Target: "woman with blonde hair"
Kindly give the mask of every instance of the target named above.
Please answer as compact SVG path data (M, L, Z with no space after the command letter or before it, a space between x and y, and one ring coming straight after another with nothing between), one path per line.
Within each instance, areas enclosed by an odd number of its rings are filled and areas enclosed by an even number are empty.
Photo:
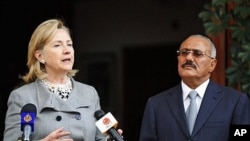
M29 70L27 74L21 77L25 83L24 85L17 88L12 91L9 97L7 105L8 107L5 122L4 141L13 141L22 136L20 120L20 113L23 107L27 104L34 104L37 110L34 125L34 130L31 134L30 140L51 141L63 140L66 141L102 141L107 140L107 137L98 130L95 125L96 120L94 116L94 112L101 109L98 94L95 88L89 85L81 83L73 79L73 77L77 72L77 70L73 69L74 59L74 50L69 28L65 26L62 20L56 19L50 19L43 22L36 28L31 37L28 48L27 65Z

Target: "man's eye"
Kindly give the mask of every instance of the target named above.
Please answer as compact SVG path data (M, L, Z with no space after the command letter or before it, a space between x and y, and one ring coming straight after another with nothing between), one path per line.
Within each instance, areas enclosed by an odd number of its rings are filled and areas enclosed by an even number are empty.
M204 53L198 50L196 50L192 52L197 56L202 56L203 54Z
M181 51L181 54L186 55L190 54L189 53L189 51L185 50Z

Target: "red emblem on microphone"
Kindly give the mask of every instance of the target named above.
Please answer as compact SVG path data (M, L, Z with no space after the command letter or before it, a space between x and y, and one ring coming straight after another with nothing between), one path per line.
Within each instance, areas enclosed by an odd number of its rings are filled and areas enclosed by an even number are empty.
M110 123L110 119L108 117L103 119L103 123L104 125L108 125Z

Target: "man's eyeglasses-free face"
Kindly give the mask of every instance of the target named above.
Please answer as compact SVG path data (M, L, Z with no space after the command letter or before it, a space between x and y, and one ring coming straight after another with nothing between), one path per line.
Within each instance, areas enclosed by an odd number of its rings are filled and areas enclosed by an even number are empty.
M200 58L204 56L204 55L212 59L214 59L214 58L199 50L195 49L180 49L182 50L177 50L177 54L185 57L188 56L189 53L192 53L193 56L197 58Z

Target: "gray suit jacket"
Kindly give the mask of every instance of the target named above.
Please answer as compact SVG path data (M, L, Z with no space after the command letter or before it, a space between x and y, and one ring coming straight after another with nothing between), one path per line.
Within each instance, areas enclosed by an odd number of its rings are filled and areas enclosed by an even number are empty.
M67 101L63 101L57 96L49 91L42 82L41 80L37 80L29 84L23 86L12 91L9 97L8 102L8 107L6 115L4 137L3 141L16 141L18 137L22 135L20 124L20 113L23 106L28 103L31 103L35 105L37 109L37 115L35 121L34 127L34 131L32 134L32 140L39 140L45 137L53 131L63 126L65 130L71 132L70 137L75 141L101 141L106 139L106 137L100 133L95 124L96 120L94 116L94 112L100 109L99 97L95 89L91 86L78 82L71 78L73 82L73 89Z

